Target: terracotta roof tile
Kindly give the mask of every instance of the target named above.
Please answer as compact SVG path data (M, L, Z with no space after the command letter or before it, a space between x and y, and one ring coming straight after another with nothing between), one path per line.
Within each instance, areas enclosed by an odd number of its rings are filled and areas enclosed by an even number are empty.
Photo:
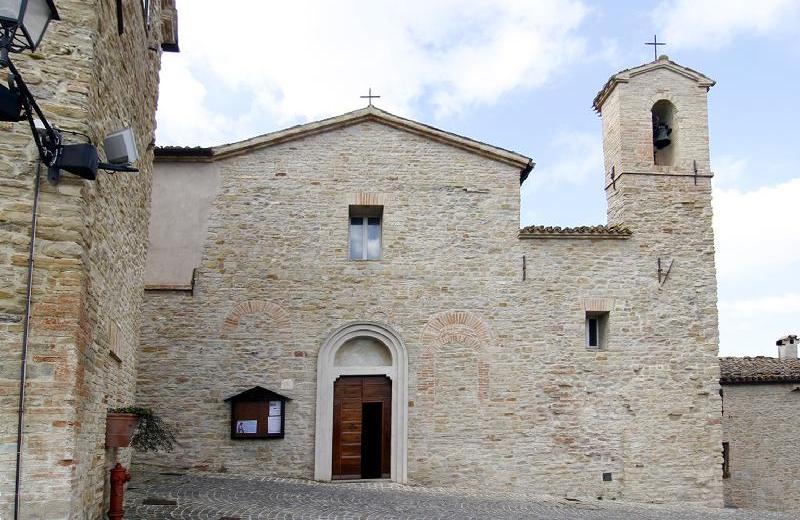
M784 359L759 356L755 357L719 357L721 376L719 381L723 384L737 384L748 383L752 384L763 383L800 383L800 359Z
M209 147L192 146L159 146L155 148L154 153L155 157L211 157L213 154L213 149Z
M531 225L521 229L519 233L519 238L532 238L536 237L553 238L628 238L632 233L628 228L620 226L607 226L603 225L571 227L550 226L538 225Z

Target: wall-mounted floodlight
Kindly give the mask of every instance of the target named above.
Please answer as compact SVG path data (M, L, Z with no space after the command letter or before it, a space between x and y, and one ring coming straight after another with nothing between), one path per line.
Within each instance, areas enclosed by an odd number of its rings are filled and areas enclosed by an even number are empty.
M53 0L0 0L0 69L9 68L8 88L0 84L0 121L16 122L27 119L42 161L48 168L48 180L57 184L62 169L87 180L96 180L98 168L113 172L138 172L129 165L138 158L132 131L128 129L113 134L106 139L106 148L111 151L109 163L101 163L97 149L92 143L63 144L62 132L50 125L10 58L9 53L36 50L51 20L60 20Z
M48 180L53 184L57 184L60 179L60 172L62 169L87 180L96 180L99 163L99 158L96 147L90 143L81 143L77 144L63 145L58 149L58 154L53 164L48 169Z
M96 180L99 168L111 174L118 172L138 173L137 169L130 167L138 158L138 153L133 132L129 127L109 135L104 140L104 145L107 162L100 162L97 148L92 143L68 144L63 144L58 147L55 159L48 169L48 180L55 185L60 179L60 171L64 170L86 180Z
M104 140L104 146L107 162L116 165L129 165L134 163L138 158L138 153L133 132L129 127L109 135Z
M34 50L40 43L50 21L60 19L53 0L0 0L0 27L2 27L2 39L6 41L4 47L11 52L21 52L27 49Z

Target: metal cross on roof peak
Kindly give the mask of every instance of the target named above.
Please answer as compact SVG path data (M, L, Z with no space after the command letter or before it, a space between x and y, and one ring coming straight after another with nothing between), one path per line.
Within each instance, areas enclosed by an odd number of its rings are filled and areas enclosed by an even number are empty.
M364 96L360 96L360 98L364 98L368 99L368 106L372 106L372 99L378 98L382 97L378 95L372 95L371 90L371 86L368 90L368 95Z
M645 45L651 45L653 46L654 54L654 60L655 62L658 58L658 52L657 50L658 46L662 46L666 45L666 43L660 42L658 42L657 37L655 34L652 42L645 42Z

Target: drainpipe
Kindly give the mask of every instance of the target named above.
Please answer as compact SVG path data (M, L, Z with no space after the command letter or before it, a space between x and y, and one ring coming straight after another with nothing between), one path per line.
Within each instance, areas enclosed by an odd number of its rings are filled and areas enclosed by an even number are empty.
M24 315L20 375L17 440L14 510L14 519L19 520L21 470L25 393L27 373L27 354L29 339L31 299L33 279L34 257L38 203L40 188L41 158L37 164L31 222L31 228L28 265L26 295Z

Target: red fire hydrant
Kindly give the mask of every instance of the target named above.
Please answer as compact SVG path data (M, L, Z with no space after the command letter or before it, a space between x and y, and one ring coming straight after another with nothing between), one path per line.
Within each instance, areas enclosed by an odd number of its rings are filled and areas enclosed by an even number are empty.
M111 481L110 494L110 508L108 512L108 516L109 520L119 520L123 519L124 489L124 484L130 480L130 473L118 461L111 471L110 483Z

